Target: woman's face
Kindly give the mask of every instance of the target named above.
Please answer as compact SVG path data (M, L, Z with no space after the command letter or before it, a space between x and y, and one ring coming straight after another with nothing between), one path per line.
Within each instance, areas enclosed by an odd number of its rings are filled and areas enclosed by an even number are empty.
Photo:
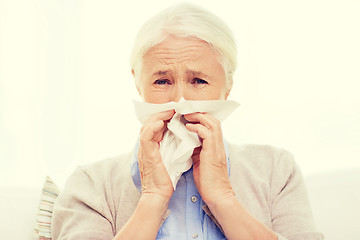
M141 70L139 76L134 75L134 77L139 77L138 91L145 101L151 103L164 103L172 101L179 101L182 97L187 100L215 100L226 99L231 89L226 89L226 78L224 70L220 62L222 56L205 42L194 38L182 38L168 37L166 40L150 49L144 56Z

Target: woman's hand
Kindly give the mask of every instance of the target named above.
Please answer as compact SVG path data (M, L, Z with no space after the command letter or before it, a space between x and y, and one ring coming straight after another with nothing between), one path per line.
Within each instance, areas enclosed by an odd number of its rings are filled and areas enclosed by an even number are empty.
M141 178L142 188L142 196L153 196L162 198L166 201L169 201L174 191L170 178L162 161L159 149L159 144L163 138L167 123L173 116L175 112L173 109L155 114L143 124L140 135L140 143L138 153L138 160Z
M186 124L187 129L192 132L197 133L203 142L202 147L196 148L193 154L193 173L196 186L202 198L208 206L210 210L222 227L227 239L231 240L236 239L277 239L276 234L252 216L236 199L228 176L226 155L223 140L220 122L216 119L206 113L194 113L183 116L191 123Z
M167 123L173 116L175 112L173 109L155 114L143 124L140 135L140 141L138 153L138 160L142 186L142 194L134 213L125 225L117 234L113 240L142 239L156 239L158 231L164 219L169 202L174 190L170 178L162 161L159 149L159 144L163 137ZM141 231L139 231L139 226L141 226Z
M227 166L227 162L220 121L206 113L192 113L184 116L189 123L186 124L186 128L191 132L197 133L202 140L202 146L195 149L193 153L193 171L194 179L197 189L205 202L210 207L215 204L220 202L227 196L234 197L234 193L232 189L228 175Z

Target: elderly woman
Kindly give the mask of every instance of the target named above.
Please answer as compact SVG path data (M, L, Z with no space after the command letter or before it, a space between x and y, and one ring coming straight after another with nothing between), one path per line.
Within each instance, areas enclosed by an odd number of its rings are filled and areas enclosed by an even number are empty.
M303 179L301 174L290 153L286 151L267 146L236 146L224 142L220 122L205 111L183 115L187 121L186 129L198 135L201 140L202 145L194 150L192 157L193 166L181 176L175 192L163 162L159 149L167 124L174 114L174 109L154 114L143 124L137 146L130 154L107 160L79 168L69 179L54 207L52 230L53 239L65 240L114 239L250 239L323 239L322 234L316 232ZM190 5L179 5L164 11L148 21L141 29L137 37L131 58L132 70L138 92L145 102L158 104L178 101L182 98L189 100L226 100L232 87L232 80L236 65L236 46L230 30L219 18L204 10ZM138 177L142 182L135 181Z

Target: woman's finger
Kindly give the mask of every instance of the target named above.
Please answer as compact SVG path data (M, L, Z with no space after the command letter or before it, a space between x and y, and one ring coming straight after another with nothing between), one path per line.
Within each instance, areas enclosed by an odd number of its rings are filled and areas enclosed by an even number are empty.
M172 110L169 110L157 113L153 115L150 119L155 120L161 120L166 121L171 119L175 113L175 110L171 109Z
M168 121L172 118L175 113L175 111L173 110L169 110L167 111L161 112L154 114L144 122L143 127L150 124L150 125L154 123L155 122L159 121L163 121L167 122Z
M195 124L191 123L188 123L185 125L188 131L195 133L202 139L207 139L211 138L212 133L213 134L211 130L205 126L199 123Z
M190 121L186 124L186 128L191 132L198 134L198 135L201 139L206 140L206 145L212 142L217 141L222 141L222 137L221 124L219 120L206 113L195 113L191 114L188 114L184 116L187 121Z
M141 129L140 135L140 141L152 141L159 142L162 140L163 134L166 128L166 124L173 116L175 112L174 110L168 110L170 111L166 111L155 114L148 119L143 125Z
M218 129L221 124L220 125L220 121L209 114L207 113L200 113L196 112L198 113L193 113L184 115L184 117L188 122L193 123L199 123L203 125L209 129L213 130Z

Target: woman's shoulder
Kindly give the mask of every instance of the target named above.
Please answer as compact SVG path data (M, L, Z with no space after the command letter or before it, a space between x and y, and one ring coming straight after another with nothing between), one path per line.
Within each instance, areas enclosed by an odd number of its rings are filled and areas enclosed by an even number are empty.
M91 175L107 176L116 174L117 175L122 172L125 173L129 172L130 167L132 162L133 153L131 152L129 153L111 157L101 160L88 164L79 166L78 169L79 170L88 174Z
M281 160L289 163L293 162L293 156L288 150L270 145L250 144L237 145L228 143L229 154L231 158L239 159L237 158L251 160L252 162L259 161L271 163L272 162Z
M258 174L264 176L272 177L275 175L281 176L285 176L291 174L297 167L294 157L289 151L282 148L277 147L269 145L247 144L242 145L228 144L228 148L229 154L230 164L232 171L250 171L254 174Z
M238 192L248 192L255 191L256 197L263 190L261 194L265 195L272 199L276 197L288 185L294 189L297 188L303 188L304 184L302 174L299 167L295 161L293 155L288 151L284 149L268 145L257 145L253 144L245 145L237 145L229 144L228 148L230 164L230 178L233 184L234 189ZM251 186L249 189L248 185Z
M120 187L131 182L131 166L133 153L129 153L116 156L105 159L88 164L78 166L75 170L67 180L65 187L65 189L74 189L88 187L94 189L98 191L103 191L110 188L113 186L118 184L118 187Z

